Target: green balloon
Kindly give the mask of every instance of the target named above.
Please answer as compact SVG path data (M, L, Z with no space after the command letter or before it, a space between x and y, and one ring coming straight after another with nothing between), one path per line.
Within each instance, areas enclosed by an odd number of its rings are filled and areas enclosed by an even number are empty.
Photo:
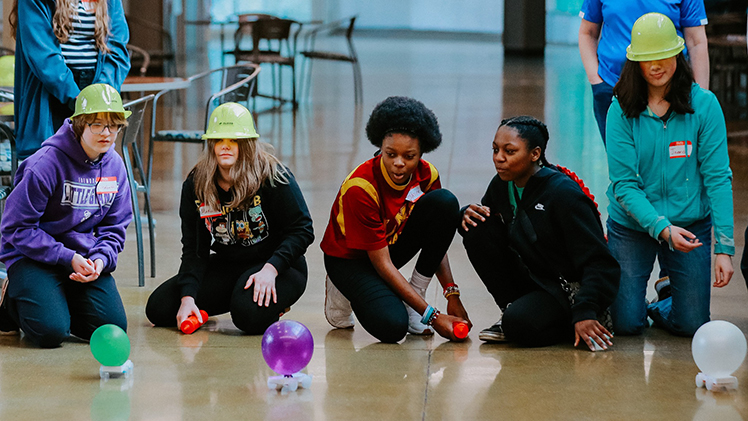
M98 362L105 366L120 366L126 362L130 353L130 342L128 337L124 330L117 326L112 324L107 324L101 326L95 330L90 339L91 352Z

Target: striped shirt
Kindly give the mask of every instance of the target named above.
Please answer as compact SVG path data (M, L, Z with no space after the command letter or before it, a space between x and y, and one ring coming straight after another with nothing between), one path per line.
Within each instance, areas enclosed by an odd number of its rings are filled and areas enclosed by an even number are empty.
M98 52L94 35L95 27L95 10L92 6L88 11L82 0L78 1L77 14L71 16L72 21L72 29L67 43L61 43L61 51L66 64L71 69L92 69L96 67ZM95 5L95 3L90 3L86 2L86 4Z

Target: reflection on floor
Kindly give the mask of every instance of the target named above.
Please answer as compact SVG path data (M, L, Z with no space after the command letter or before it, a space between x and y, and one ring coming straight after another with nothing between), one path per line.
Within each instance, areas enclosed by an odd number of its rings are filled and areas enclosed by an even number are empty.
M98 366L85 343L72 341L55 350L34 349L20 337L0 337L0 419L191 420L234 419L400 420L519 419L739 419L748 416L748 364L738 371L739 391L717 395L693 386L697 369L691 357L690 339L674 337L654 327L640 337L616 338L613 349L595 354L566 344L542 349L521 349L508 345L486 345L477 340L477 331L494 323L500 313L473 271L457 239L450 250L452 267L475 328L466 343L450 343L441 338L408 337L400 345L379 344L359 326L351 330L332 330L323 317L324 271L319 244L338 185L355 165L372 156L374 149L364 138L362 124L375 104L389 95L408 95L421 100L437 114L445 140L441 148L425 157L439 168L444 186L452 190L463 204L479 200L493 173L489 143L501 118L522 113L534 115L548 123L551 135L548 159L576 170L588 183L604 211L607 181L605 153L594 122L589 88L575 47L549 46L545 58L505 58L500 44L461 40L381 39L371 37L356 40L363 67L365 101L362 114L354 113L351 68L333 63L315 63L312 96L304 101L296 115L289 111L262 114L256 123L263 140L273 144L282 160L296 173L313 216L317 240L307 253L310 275L306 293L284 318L301 321L313 332L316 351L306 371L314 376L312 387L284 395L267 389L265 381L272 374L260 354L260 337L242 336L227 316L213 317L205 327L189 337L171 329L153 329L144 316L144 304L151 290L177 271L181 247L177 212L180 184L200 153L200 145L157 144L154 191L157 226L157 278L147 278L146 288L138 288L133 228L115 275L126 306L134 367L132 382L99 382ZM712 318L729 320L748 333L746 282L737 271L731 285L713 292ZM748 209L748 149L731 145L732 166L735 173L736 241L741 254ZM194 70L221 59L212 55L207 60L194 58L187 64ZM444 307L444 300L432 285L427 300Z

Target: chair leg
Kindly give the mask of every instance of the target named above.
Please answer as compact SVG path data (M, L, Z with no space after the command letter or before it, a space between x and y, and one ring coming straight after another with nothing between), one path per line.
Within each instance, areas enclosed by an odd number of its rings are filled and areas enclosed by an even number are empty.
M283 87L282 89L283 71L282 73L283 66L281 65L275 65L277 66L278 78L278 95L279 101L281 108L283 105L284 100L283 97Z
M313 66L314 60L310 59L307 59L309 63L309 65L307 77L307 83L308 83L307 87L307 91L306 95L308 100L311 96L312 76Z
M291 72L292 80L291 78L292 88L292 101L293 109L297 109L298 105L296 93L296 85L295 66L295 62L291 64Z
M139 287L145 286L145 281L143 257L142 224L140 217L140 212L137 194L138 194L136 184L133 178L133 170L129 150L124 147L123 154L127 171L128 180L130 187L131 201L136 232L138 271L138 283Z
M150 186L142 186L142 191L144 194L144 208L147 218L148 223L149 239L150 263L150 278L156 278L156 267L155 244L155 230L150 197ZM145 178L143 178L144 182Z

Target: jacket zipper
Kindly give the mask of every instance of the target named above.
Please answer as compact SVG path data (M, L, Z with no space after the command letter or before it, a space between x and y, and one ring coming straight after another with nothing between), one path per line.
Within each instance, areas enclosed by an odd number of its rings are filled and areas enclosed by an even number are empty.
M667 197L666 166L667 166L669 153L668 153L664 153L662 159L663 163L661 167L662 187L662 197L663 199ZM667 127L667 121L663 121L663 130L662 137L666 144L666 150L669 152L669 146L667 143L667 137L666 133ZM665 210L663 214L668 215L668 200L663 200ZM669 121L670 116L668 116Z

